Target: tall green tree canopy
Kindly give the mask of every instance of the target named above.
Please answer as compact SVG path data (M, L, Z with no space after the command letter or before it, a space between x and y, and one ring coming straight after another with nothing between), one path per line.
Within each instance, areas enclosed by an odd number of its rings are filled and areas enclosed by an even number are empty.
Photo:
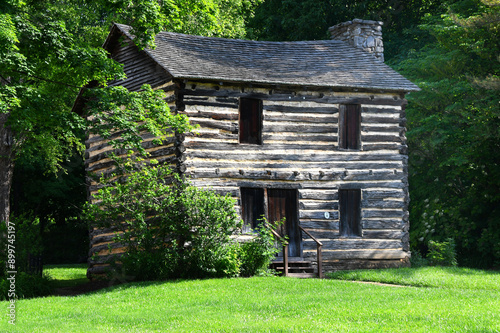
M12 179L12 172L16 158L23 157L29 159L36 155L43 156L44 164L49 171L56 171L75 148L82 151L83 147L79 134L85 129L85 121L70 111L79 90L93 80L104 92L109 91L108 98L115 96L114 89L106 89L106 81L125 77L122 67L107 56L106 52L101 48L112 22L124 23L132 26L139 47L153 47L155 33L163 30L189 33L209 36L244 37L244 23L252 14L254 6L260 1L240 0L233 1L221 0L5 0L0 6L0 221L8 220L9 213L9 196ZM157 98L156 94L148 94L153 98Z
M407 110L410 159L410 190L412 201L410 209L412 225L411 237L414 245L425 244L430 240L443 240L450 237L455 239L459 250L459 263L472 266L493 267L500 265L500 185L500 77L499 53L500 49L500 6L499 2L466 0L450 2L448 11L440 15L428 15L421 27L433 36L433 40L424 47L409 53L406 60L400 62L396 67L421 87L422 91L409 96L410 103Z

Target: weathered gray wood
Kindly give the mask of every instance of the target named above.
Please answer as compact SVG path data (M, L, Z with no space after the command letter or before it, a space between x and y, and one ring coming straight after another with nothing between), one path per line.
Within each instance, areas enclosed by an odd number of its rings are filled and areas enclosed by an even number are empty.
M307 124L318 124L316 123L325 124L337 124L338 121L337 118L331 117L320 117L304 116L300 116L278 115L274 115L264 114L264 121L273 122L298 122Z
M299 208L305 210L323 209L334 210L338 210L338 202L324 200L320 201L300 200L299 204Z
M331 239L338 238L339 232L339 230L332 229L330 230L325 229L320 231L316 230L312 230L305 228L304 229L306 230L314 237L317 239ZM308 241L310 240L310 238L307 234L303 233L302 235L302 239Z
M402 161L404 157L398 154L379 154L367 155L358 153L346 154L326 153L296 154L285 154L277 152L273 152L272 154L262 154L262 151L253 153L249 152L241 153L237 151L229 153L231 154L226 153L206 151L192 150L188 152L190 157L195 158L202 158L223 160L226 159L247 161L250 160L268 160L266 161L281 160L291 161L296 160L307 160L307 162L330 162L339 161L343 162L350 161L381 161L385 162L390 161Z
M333 232L336 230L338 234L339 225L339 221L325 220L309 220L301 219L300 221L300 225L304 228L309 230L310 232L310 229L323 229L331 231L329 232Z
M403 245L400 240L375 240L353 239L344 239L340 238L334 240L322 241L324 250L348 250L371 249L401 249ZM303 243L303 250L311 250L316 248L316 244L312 241L305 240Z
M195 125L199 125L202 127L204 127L216 129L220 129L234 133L238 133L238 124L234 122L205 120L195 118L190 121L190 123Z
M189 90L185 89L180 92L184 95L199 96L237 97L244 97L259 98L264 100L290 102L314 102L324 104L355 104L376 105L399 106L405 104L405 99L400 99L377 97L372 98L366 97L353 97L349 98L343 97L326 96L320 97L313 95L292 96L286 93L282 94L272 94L272 95L261 93L251 93L232 90L221 89L217 90L207 89L203 89Z
M363 200L362 203L362 207L365 208L405 208L406 206L404 202L402 201L391 201L371 200Z
M404 210L369 210L363 209L362 212L362 218L402 218L404 214Z
M401 240L403 238L404 232L395 230L363 230L363 238L374 239L397 239Z
M338 251L327 251L323 250L323 259L324 261L348 259L364 259L379 260L384 259L386 260L403 259L408 257L408 252L400 250L379 250L375 251L371 250L360 250ZM313 251L303 252L304 259L315 258L315 252Z
M393 219L375 220L363 219L361 223L362 223L362 227L364 230L371 229L402 229L404 225L403 221L399 219Z
M390 260L384 260L380 259L374 260L365 259L339 260L323 260L323 263L325 271L345 270L364 269L376 269L389 268L410 267L409 258L404 259Z
M322 106L314 107L309 107L285 105L279 105L265 104L263 107L264 110L269 111L273 111L287 113L301 113L324 114L329 114L333 115L338 113L338 107L334 106L326 107Z
M215 120L223 120L221 121L227 120L231 121L238 120L238 114L236 113L233 114L227 113L203 112L201 111L192 111L186 110L181 113L187 115L190 119L190 121L195 121L196 118L207 118Z
M301 210L299 212L299 218L302 219L318 219L331 220L335 220L339 218L339 216L338 211L336 211L332 209L332 210L328 211L330 217L328 218L325 217L325 211L321 211Z

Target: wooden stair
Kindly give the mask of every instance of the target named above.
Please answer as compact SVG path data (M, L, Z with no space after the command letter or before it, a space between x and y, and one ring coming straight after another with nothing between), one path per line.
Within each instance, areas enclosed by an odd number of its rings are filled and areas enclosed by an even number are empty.
M287 277L304 278L315 278L319 276L315 272L311 262L302 260L295 260L290 258L288 262L288 272ZM273 269L283 275L284 267L283 260L278 259L271 262L270 268Z

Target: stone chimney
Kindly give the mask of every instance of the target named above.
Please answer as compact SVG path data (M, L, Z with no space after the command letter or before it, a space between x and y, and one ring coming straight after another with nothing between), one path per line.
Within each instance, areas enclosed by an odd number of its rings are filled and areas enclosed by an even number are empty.
M382 28L383 22L357 19L338 24L329 28L329 31L331 35L331 39L334 39L346 41L352 45L372 54L378 59L383 62L384 60L382 34Z

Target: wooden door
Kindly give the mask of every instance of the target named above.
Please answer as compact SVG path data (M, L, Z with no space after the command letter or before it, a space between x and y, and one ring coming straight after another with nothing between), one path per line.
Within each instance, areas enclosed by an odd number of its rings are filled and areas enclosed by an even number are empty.
M289 243L288 254L291 257L301 257L301 235L298 226L298 217L297 190L283 189L268 189L268 216L270 222L278 221L285 217L285 223L278 228L277 232L282 236L287 235ZM279 256L282 256L282 252L280 252Z

